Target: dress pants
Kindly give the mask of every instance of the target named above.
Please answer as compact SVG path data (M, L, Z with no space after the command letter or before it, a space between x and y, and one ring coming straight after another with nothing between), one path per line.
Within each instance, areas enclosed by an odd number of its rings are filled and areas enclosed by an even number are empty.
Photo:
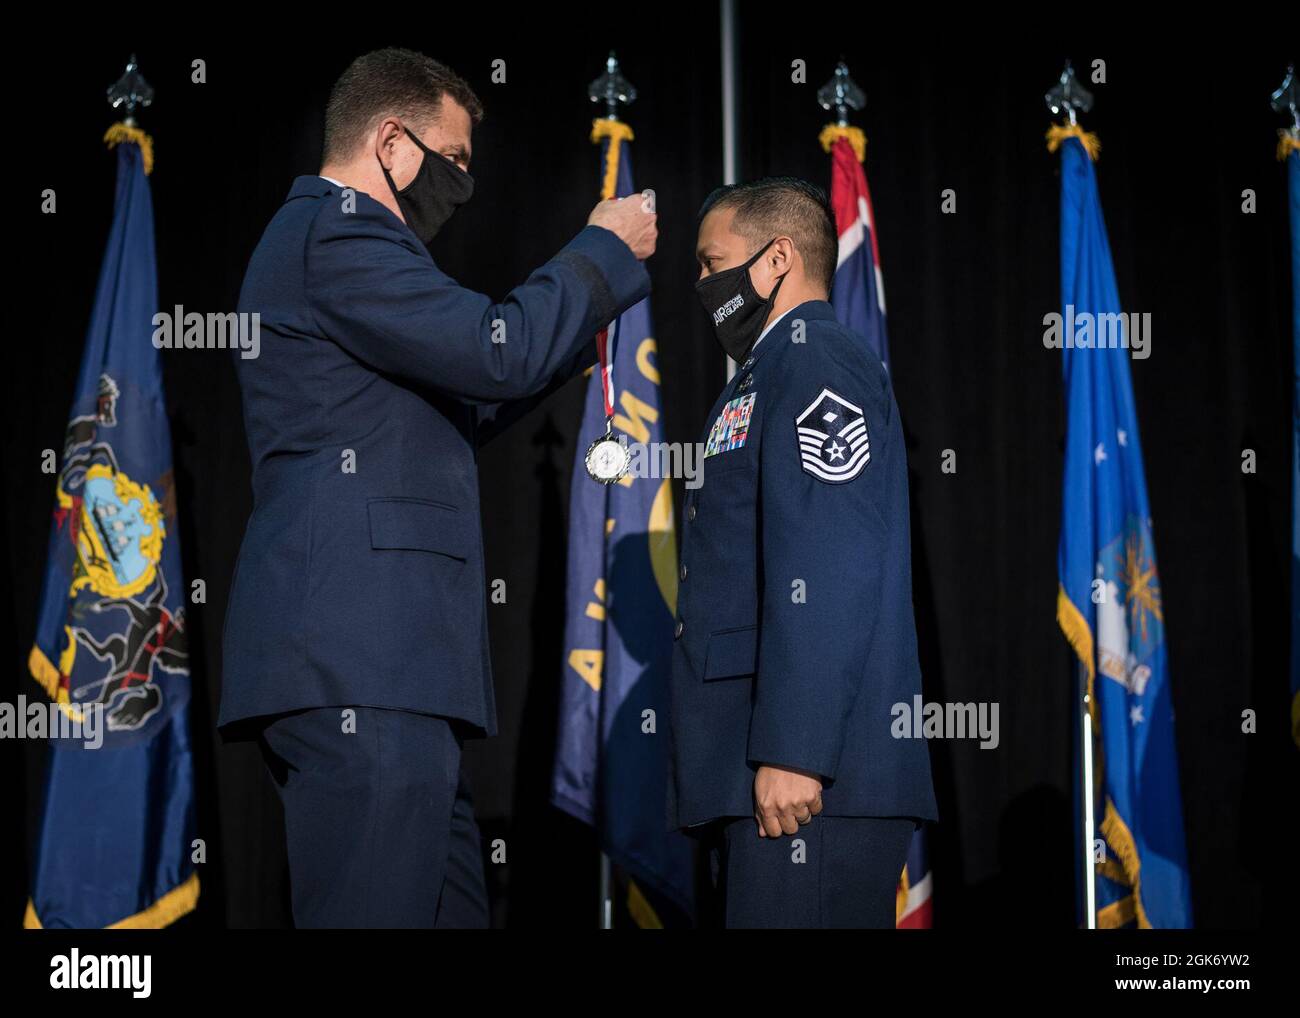
M707 839L712 877L721 899L722 921L726 928L895 928L896 918L896 892L915 825L911 818L814 817L794 835L760 838L753 817L715 821Z
M318 708L271 716L260 730L258 744L284 807L294 921L297 928L487 928L488 907L479 834L461 764L461 735L449 719L407 711L359 706ZM347 709L355 713L354 731L345 730Z

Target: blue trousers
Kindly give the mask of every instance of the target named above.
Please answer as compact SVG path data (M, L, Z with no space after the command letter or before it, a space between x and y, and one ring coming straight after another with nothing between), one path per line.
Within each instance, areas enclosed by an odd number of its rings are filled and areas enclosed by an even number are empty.
M915 824L911 818L815 817L791 836L759 838L754 818L717 820L706 838L715 889L721 897L721 919L726 928L895 928L896 919L896 892Z
M462 737L448 719L412 712L359 706L319 708L272 716L260 731L258 744L284 807L294 922L300 928L487 928L488 907L479 834L461 764ZM355 718L349 728L347 711Z

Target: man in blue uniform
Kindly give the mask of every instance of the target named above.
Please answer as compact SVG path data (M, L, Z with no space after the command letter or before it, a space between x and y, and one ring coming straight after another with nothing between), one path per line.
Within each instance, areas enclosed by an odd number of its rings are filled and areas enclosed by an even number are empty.
M496 733L489 660L475 446L528 404L595 360L594 333L650 292L644 260L655 248L655 218L638 199L601 203L574 239L500 303L461 287L436 267L425 246L452 212L470 197L471 128L482 108L467 84L445 66L412 51L389 49L361 56L341 76L329 97L322 173L298 178L251 258L238 310L260 314L261 356L236 360L253 471L254 508L238 559L226 621L220 726L253 727L285 808L294 919L298 926L482 926L488 915L478 836L460 766L463 737Z
M672 771L669 794L670 823L706 839L728 927L894 926L895 891L916 822L937 817L926 744L891 732L896 704L910 705L921 689L912 609L907 474L902 427L886 371L863 340L839 324L827 299L837 257L837 235L823 191L801 181L781 177L718 190L704 205L698 239L699 293L722 347L740 366L708 416L702 486L686 494L671 695Z

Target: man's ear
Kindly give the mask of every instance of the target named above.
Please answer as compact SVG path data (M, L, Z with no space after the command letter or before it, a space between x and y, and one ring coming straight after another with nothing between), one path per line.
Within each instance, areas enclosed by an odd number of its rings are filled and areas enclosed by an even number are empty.
M774 277L784 275L794 266L795 250L792 240L788 237L780 236L773 243L767 254L766 260Z
M405 134L400 121L395 117L385 117L375 129L374 140L375 154L383 167L390 172L393 170L396 156L396 143Z

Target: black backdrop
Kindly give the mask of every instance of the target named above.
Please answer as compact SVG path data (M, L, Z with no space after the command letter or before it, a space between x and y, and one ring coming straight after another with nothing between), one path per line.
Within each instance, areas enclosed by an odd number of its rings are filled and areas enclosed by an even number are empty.
M1063 423L1059 355L1042 348L1042 315L1059 308L1057 159L1045 153L1043 95L1066 59L1108 62L1087 127L1101 135L1100 185L1125 309L1153 314L1153 357L1132 363L1163 582L1195 916L1206 927L1272 926L1293 915L1296 757L1287 735L1290 318L1283 172L1272 156L1277 122L1265 103L1289 54L1255 45L1207 50L1104 38L972 47L840 21L838 31L797 30L741 5L741 177L790 172L829 185L814 94L842 54L869 97L864 126L888 298L894 381L906 424L911 465L916 603L927 699L999 702L1003 734L994 752L970 742L931 744L943 823L932 832L939 925L1070 925L1073 912L1070 659L1054 621ZM111 117L101 98L133 50L158 94L141 122L156 138L155 200L161 303L205 311L231 310L250 251L296 175L318 168L323 107L330 83L354 55L384 44L411 45L452 64L481 94L489 115L475 133L475 197L434 242L436 260L464 284L500 297L580 228L599 188L585 89L612 46L641 95L630 111L637 182L658 191L662 239L651 267L668 440L694 441L724 373L692 289L695 209L721 177L718 29L711 4L689 14L572 16L562 28L494 14L363 38L344 22L313 14L280 38L224 39L210 27L194 42L118 29L63 46L42 75L48 107L23 161L30 209L41 188L56 188L59 214L26 219L12 301L24 324L7 338L9 396L3 402L4 531L0 609L6 700L38 689L25 677L55 481L38 470L41 452L61 442L111 209L114 164L99 142ZM489 615L502 735L468 750L484 835L509 839L510 865L488 867L498 925L591 925L595 917L594 844L588 832L545 803L562 649L566 503L582 390L573 383L482 456L488 577L507 579L508 600ZM208 605L190 612L200 830L210 849L196 926L275 926L289 923L280 807L251 744L222 745L213 730L221 681L220 634L233 563L251 502L238 390L225 353L164 353L186 575L207 581ZM0 743L14 818L2 908L21 916L42 773L39 745ZM1241 711L1258 711L1259 734L1241 734ZM940 191L956 190L957 214L941 214ZM1258 473L1241 473L1244 448L1257 450ZM1258 213L1240 212L1244 188L1258 193ZM790 81L794 59L806 60L808 84ZM492 60L506 61L506 84L490 83ZM945 449L957 452L957 473L939 471ZM206 60L207 83L190 81L194 59Z

